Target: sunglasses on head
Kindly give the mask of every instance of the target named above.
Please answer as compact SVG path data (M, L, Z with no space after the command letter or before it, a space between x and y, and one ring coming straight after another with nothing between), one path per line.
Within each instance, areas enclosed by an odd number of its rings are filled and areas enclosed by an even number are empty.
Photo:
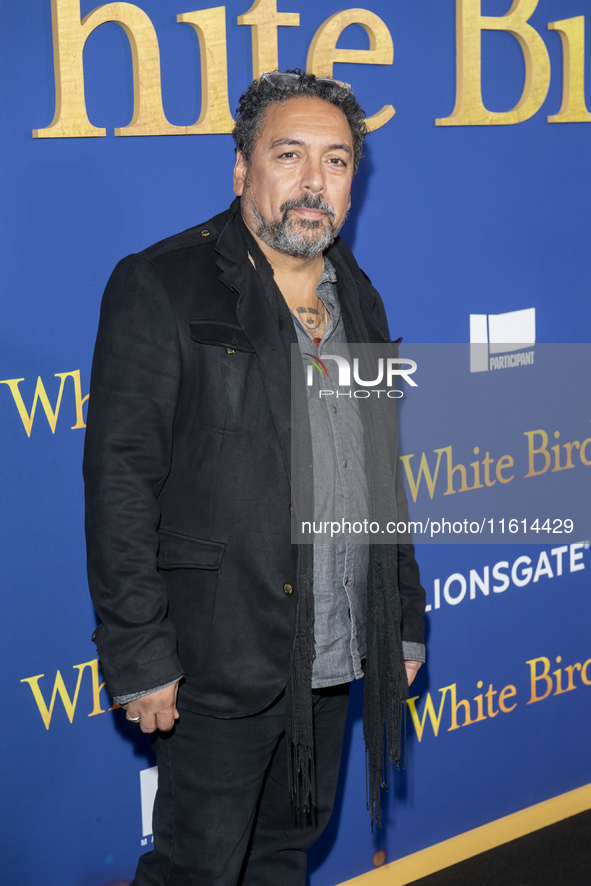
M287 86L294 80L298 80L301 78L300 74L289 72L263 72L260 76L258 82L257 91L260 87L262 81L266 81L274 86ZM321 78L317 77L315 82L335 85L348 91L351 91L351 85L345 82L331 78Z

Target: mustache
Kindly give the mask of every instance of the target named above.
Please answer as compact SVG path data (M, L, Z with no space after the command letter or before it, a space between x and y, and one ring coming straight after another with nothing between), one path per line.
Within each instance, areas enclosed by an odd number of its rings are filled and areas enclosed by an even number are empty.
M336 217L336 213L332 205L325 200L321 195L304 194L301 198L284 202L279 209L285 218L289 210L301 208L324 211L333 222Z

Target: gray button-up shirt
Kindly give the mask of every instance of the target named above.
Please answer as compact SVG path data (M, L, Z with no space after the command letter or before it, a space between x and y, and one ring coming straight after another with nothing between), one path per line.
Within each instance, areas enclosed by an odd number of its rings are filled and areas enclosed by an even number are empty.
M366 651L366 606L369 545L356 543L345 537L329 544L319 543L314 545L313 579L315 608L315 638L316 658L313 666L312 687L317 688L340 684L363 676L362 664ZM368 517L368 499L364 463L364 433L357 400L353 398L318 397L319 388L338 389L336 378L337 369L333 361L327 361L328 378L322 379L318 373L312 373L312 385L307 388L314 466L314 496L319 510L337 521L344 519L351 522ZM319 355L336 350L344 356L347 341L336 289L336 270L326 258L324 268L316 290L330 317L320 344L316 346L299 318L294 316L294 323L301 351ZM403 642L404 658L425 661L424 644ZM329 377L335 373L333 386Z
M313 581L315 608L315 638L316 658L313 666L312 687L317 688L344 683L363 676L362 663L366 651L365 624L366 592L369 547L342 539L332 543L318 543L314 545ZM314 496L319 511L328 514L335 520L343 518L352 521L364 516L352 512L367 505L367 491L364 467L364 432L357 401L352 398L336 399L317 396L320 388L331 388L330 374L337 371L332 361L327 361L328 378L322 379L318 373L312 374L313 384L307 389L314 465ZM334 344L342 345L338 350L342 354L346 338L336 291L336 272L327 259L316 291L330 317L320 344L316 347L298 316L293 319L302 353L328 354Z

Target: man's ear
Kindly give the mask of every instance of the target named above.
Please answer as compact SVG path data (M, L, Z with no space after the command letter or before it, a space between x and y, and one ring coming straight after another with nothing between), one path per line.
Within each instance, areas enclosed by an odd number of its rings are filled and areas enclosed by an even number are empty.
M248 166L241 151L236 151L236 160L233 175L233 189L236 196L242 196L247 172Z

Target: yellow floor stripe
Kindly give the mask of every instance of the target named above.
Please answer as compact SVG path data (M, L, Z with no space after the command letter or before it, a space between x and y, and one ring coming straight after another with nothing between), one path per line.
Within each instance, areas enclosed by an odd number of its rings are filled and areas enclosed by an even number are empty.
M591 783L524 809L434 845L347 881L340 886L404 886L424 877L467 859L584 811L591 809Z

